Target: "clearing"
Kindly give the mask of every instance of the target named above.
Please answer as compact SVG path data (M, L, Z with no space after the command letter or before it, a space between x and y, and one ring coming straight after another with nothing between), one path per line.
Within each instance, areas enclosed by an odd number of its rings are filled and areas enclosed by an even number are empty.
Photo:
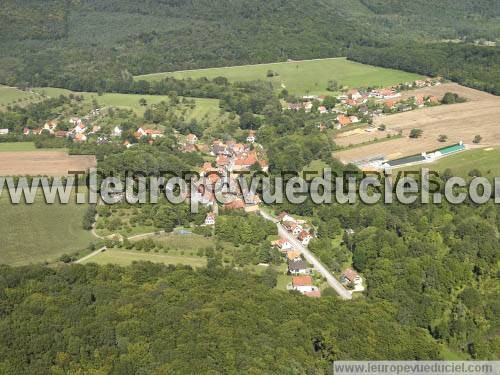
M34 204L11 204L5 191L0 200L0 220L4 225L0 226L0 236L1 240L0 253L0 264L7 264L15 266L57 260L63 253L73 253L86 248L95 239L90 232L83 229L83 218L88 206L74 203L73 198L69 204L63 205L58 203L50 205L46 204L40 195Z
M352 87L381 86L388 86L422 78L422 76L397 70L376 67L349 61L345 58L327 58L329 59L306 60L276 63L190 70L152 74L134 77L138 80L143 79L153 81L169 76L180 79L187 78L198 78L205 77L211 79L221 75L232 81L266 80L272 83L276 90L286 89L291 93L300 95L309 94L328 94L327 87L328 81L335 80L341 85ZM268 79L266 73L271 70L279 75Z
M85 171L92 167L96 167L96 161L95 156L89 155L68 155L66 151L42 150L44 151L6 151L1 153L0 176L35 176L39 175L54 176L64 176L68 175L68 171Z
M387 132L375 131L374 135L382 136L382 132L392 134L402 132L403 137L381 142L369 144L343 151L335 152L334 156L344 163L354 162L383 156L387 159L394 159L436 149L462 141L466 144L471 144L475 135L481 135L483 139L481 146L492 146L500 145L500 97L452 83L449 83L434 87L410 91L404 95L412 96L418 94L442 96L446 92L451 91L470 100L465 103L432 107L376 118L374 122L375 127L381 124L386 124ZM338 144L346 145L353 145L366 142L368 136L364 134L355 134L335 140ZM423 136L417 139L407 138L412 128L418 128L423 130ZM447 142L438 142L438 137L442 134L448 137Z

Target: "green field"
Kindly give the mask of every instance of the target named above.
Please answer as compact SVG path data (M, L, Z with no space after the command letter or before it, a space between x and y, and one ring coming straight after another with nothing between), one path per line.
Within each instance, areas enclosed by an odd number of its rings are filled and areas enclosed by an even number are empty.
M55 260L64 253L72 253L86 248L94 239L90 232L83 230L82 223L87 206L73 203L65 205L58 204L48 205L43 202L43 198L39 197L35 203L31 205L24 204L12 205L5 191L0 200L0 252L0 264L20 265Z
M102 106L106 106L131 109L137 114L142 116L148 105L158 104L163 101L169 101L169 96L153 95L123 94L115 93L106 93L99 95L95 93L85 92L74 92L64 89L45 87L47 88L38 88L34 89L35 92L42 93L49 97L55 97L61 95L68 95L72 93L76 95L83 95L87 103L94 99ZM196 106L192 111L188 111L187 116L188 120L194 119L201 120L206 116L211 119L217 118L219 114L219 99L194 98ZM147 106L142 106L138 103L140 99L146 99Z
M421 78L421 76L396 70L376 67L349 61L345 58L333 58L332 59L308 60L256 65L238 66L222 68L215 68L152 74L134 77L137 79L158 80L167 76L171 76L179 79L186 78L195 78L206 77L210 79L220 76L224 76L233 81L270 80L276 89L286 88L290 93L299 94L327 94L327 82L335 79L339 84L351 87L374 86L386 86ZM265 77L269 69L280 75L272 78Z
M496 177L500 177L500 148L495 148L493 149L488 148L484 149L478 149L465 151L444 158L435 163L425 165L425 167L433 171L442 172L446 169L451 169L453 176L468 177L469 171L476 169L480 171L483 177L493 178ZM419 170L421 166L405 168L407 170Z
M206 265L206 259L201 257L193 256L178 255L167 253L142 252L138 251L121 249L109 249L81 263L113 264L124 266L128 265L135 261L150 261L150 262L176 265L180 264L189 265L193 267L202 267Z
M14 152L31 151L35 151L37 150L33 142L6 142L4 143L0 143L0 152Z
M33 94L11 87L0 85L0 107L16 104L22 105L23 103L31 101L38 98L38 97Z

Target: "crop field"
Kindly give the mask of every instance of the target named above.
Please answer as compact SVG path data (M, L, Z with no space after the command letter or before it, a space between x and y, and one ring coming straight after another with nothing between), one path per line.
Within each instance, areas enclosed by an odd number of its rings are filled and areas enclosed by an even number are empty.
M158 80L170 76L180 79L185 78L196 78L205 77L211 79L221 75L232 81L241 81L264 80L270 81L277 90L285 88L291 93L300 95L311 94L327 94L328 81L335 80L341 85L352 87L381 86L388 86L421 78L421 76L396 70L381 68L349 61L345 58L329 58L331 59L308 60L266 64L214 68L151 74L135 77L135 79ZM270 70L278 74L276 77L268 78L266 73Z
M394 159L436 149L462 141L466 144L472 144L473 139L477 134L482 137L481 146L500 146L500 98L486 93L454 84L445 84L434 88L424 89L428 96L432 94L441 96L448 91L454 92L470 100L465 103L432 107L376 118L374 122L375 126L386 124L387 132L396 133L402 132L403 137L381 142L364 145L352 149L335 152L334 156L347 163L379 156L384 156L388 159ZM354 134L341 140L344 145L354 145L366 141L366 134ZM423 130L423 136L417 139L407 138L412 128L418 128ZM439 135L444 135L448 137L446 142L438 142ZM409 95L415 95L422 90L409 91Z
M42 196L38 197L34 204L11 204L5 191L0 198L0 247L0 264L21 265L55 260L64 253L72 253L86 248L94 239L90 232L83 229L83 220L84 214L87 209L86 205L79 205L73 202L65 205L57 204L48 205L44 202Z
M0 85L0 110L9 105L21 105L34 101L36 101L40 98L35 94L34 94L20 90L16 88Z
M57 176L64 176L68 175L68 171L82 171L95 166L96 162L95 156L85 155L69 155L64 151L57 151L49 150L40 151L9 151L1 152L0 176L16 176L29 175L34 176L38 175Z

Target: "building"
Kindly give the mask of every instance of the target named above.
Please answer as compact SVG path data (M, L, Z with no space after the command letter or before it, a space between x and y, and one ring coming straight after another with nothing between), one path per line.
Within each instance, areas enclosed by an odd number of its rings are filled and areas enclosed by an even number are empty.
M346 269L343 273L341 277L341 281L345 284L350 283L354 284L355 286L358 285L362 284L362 280L358 273L351 269Z
M304 294L304 293L313 292L313 291L317 290L317 288L313 286L311 276L297 276L292 278L292 289L300 292Z
M250 143L255 143L256 139L256 132L254 130L250 130L248 133L248 135L246 139L247 142Z
M288 265L288 271L291 275L295 275L306 274L310 271L303 260L299 258L289 262Z
M188 134L186 138L187 143L195 145L194 144L198 141L198 137L194 134Z
M357 89L350 89L352 90L348 90L347 95L348 98L352 100L358 100L362 98L362 96Z
M215 213L213 212L209 212L206 217L205 220L204 224L208 226L211 225L215 225L216 217Z
M286 251L292 249L292 245L287 241L284 239L278 239L280 240L272 241L271 244L272 246L277 248L282 251Z
M339 115L338 117L337 115L336 121L340 124L341 128L342 126L346 126L350 124L351 124L351 122L350 118L344 115Z
M301 255L300 251L296 250L291 250L287 252L287 257L288 261L292 262L294 261L301 260Z
M313 237L311 235L308 231L302 230L298 235L298 240L301 241L302 245L307 246Z
M9 134L9 129L3 128L5 129L0 129L0 135L5 135Z

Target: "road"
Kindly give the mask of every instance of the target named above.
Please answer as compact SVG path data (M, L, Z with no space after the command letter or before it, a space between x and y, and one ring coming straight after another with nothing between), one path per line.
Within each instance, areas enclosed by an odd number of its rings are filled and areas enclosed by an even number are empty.
M79 263L83 262L88 259L92 257L97 255L103 251L107 249L105 245L104 247L101 248L96 250L90 254L86 256L75 261L74 263Z
M279 235L284 238L293 245L296 249L300 251L306 261L312 265L316 271L317 271L326 279L329 286L333 288L342 299L348 300L352 299L352 293L346 289L310 251L299 242L292 234L285 230L277 220L270 215L260 210L261 216L268 220L275 222L277 224L278 230Z

